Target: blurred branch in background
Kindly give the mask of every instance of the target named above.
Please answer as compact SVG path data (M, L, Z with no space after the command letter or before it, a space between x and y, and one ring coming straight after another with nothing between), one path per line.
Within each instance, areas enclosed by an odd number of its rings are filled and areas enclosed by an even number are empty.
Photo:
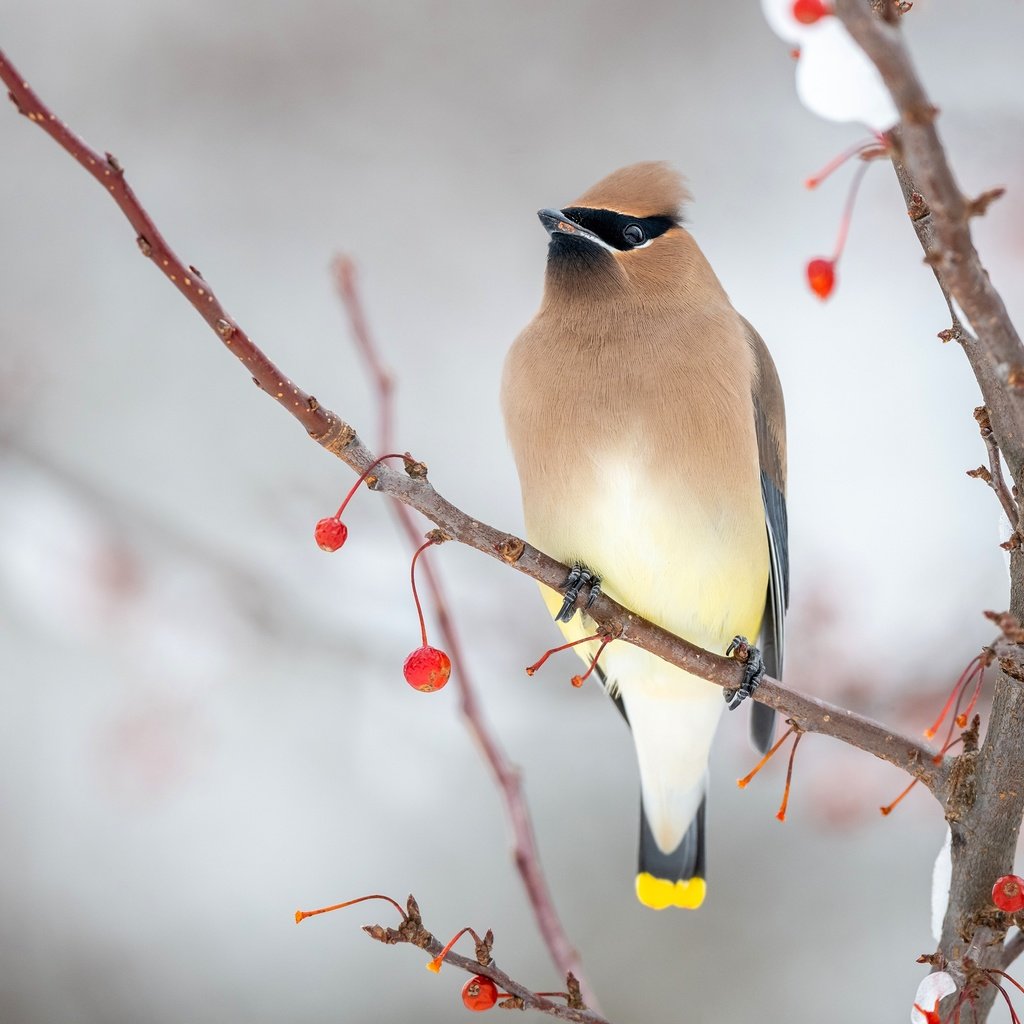
M543 939L559 973L577 976L588 1003L595 1004L594 990L585 977L579 955L564 930L543 872L519 772L508 760L496 736L484 717L464 649L454 623L448 598L432 563L426 559L421 565L421 571L432 597L434 610L446 649L454 666L454 679L460 695L460 708L471 736L477 741L501 795L514 840L514 858ZM357 285L354 263L346 257L337 257L332 266L336 287L348 317L351 333L373 383L378 403L379 422L378 449L390 452L394 446L394 378L383 366L375 339L370 331ZM410 509L401 502L393 502L392 507L412 549L419 548L422 537Z

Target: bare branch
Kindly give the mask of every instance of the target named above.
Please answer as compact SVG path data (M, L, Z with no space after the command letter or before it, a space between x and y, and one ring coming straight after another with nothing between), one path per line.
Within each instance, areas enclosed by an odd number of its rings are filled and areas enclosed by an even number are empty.
M287 379L230 316L225 313L206 282L174 254L124 179L123 169L111 158L101 157L54 116L0 50L0 74L19 110L47 132L109 191L139 235L142 250L189 301L253 375L255 382L304 425L312 438L358 472L363 472L375 458L349 425ZM857 713L784 687L779 681L765 677L753 698L780 711L804 731L830 735L906 770L942 799L951 759L933 762L935 751ZM516 537L475 520L445 499L425 479L414 479L383 466L375 471L378 489L414 508L454 539L506 563L554 590L560 591L569 569ZM619 640L639 646L699 677L722 687L737 688L742 684L743 667L739 662L708 652L633 613L603 594L588 611L588 616Z
M575 977L569 972L567 979L566 1004L552 1002L552 994L535 992L515 980L497 966L492 955L494 936L489 930L482 940L475 934L477 959L470 959L452 951L451 944L445 946L425 927L417 901L410 894L404 912L396 901L387 896L369 896L313 912L296 912L296 922L326 911L335 910L371 899L382 899L393 904L403 916L398 928L379 925L364 926L363 930L372 938L386 945L411 944L431 954L430 969L439 972L441 963L448 963L474 976L484 975L503 991L497 997L505 1008L529 1009L578 1024L610 1024L607 1019L582 1005Z
M450 611L450 603L432 563L428 559L421 564L422 575L431 594L439 628L455 669L453 677L460 695L460 707L469 731L476 741L494 776L514 838L514 858L542 937L559 972L564 975L573 974L578 978L588 1002L595 1004L594 990L583 975L581 958L563 928L542 868L519 772L511 764L483 714L461 641ZM380 423L379 445L383 452L393 448L393 399L394 379L384 366L367 320L357 285L354 265L348 258L338 257L333 265L336 286L349 320L351 332L373 380L378 400ZM421 543L421 533L408 506L396 501L393 506L403 531L414 549Z
M835 11L881 74L901 115L900 128L890 133L895 168L915 231L953 314L953 329L939 336L960 341L979 384L991 421L993 469L979 473L1005 492L997 455L1002 452L1019 489L1024 475L1024 349L1000 297L990 281L973 244L969 221L998 196L991 192L974 201L966 199L956 183L934 125L938 112L928 99L907 52L895 18L877 18L865 0L836 0ZM1024 813L1024 693L1016 677L1018 657L1000 656L1002 672L997 680L984 745L959 757L948 781L946 812L952 834L952 875L938 958L957 967L964 993L971 976L968 965L978 964L986 972L1005 962L1002 942L1006 927L991 918L991 885L1012 863ZM1018 626L1024 609L1024 563L1017 531L1011 537L1011 613ZM996 990L990 985L977 992L972 1007L979 1021L989 1012ZM951 996L942 1008L945 1015L958 1012ZM969 331L959 322L958 309L964 313Z
M878 18L864 0L836 0L835 11L878 69L901 115L901 127L890 135L894 150L903 157L893 161L916 231L947 300L953 299L965 313L972 334L964 331L961 340L982 389L985 403L990 409L999 443L1015 480L1019 480L1024 464L1024 387L1005 387L1010 375L1016 375L1024 385L1024 348L1001 298L992 284L972 241L969 220L979 209L960 192L934 124L938 113L927 95L905 47L898 19Z
M1020 511L1004 479L1000 452L992 428L988 411L985 406L979 406L973 411L989 457L989 470L981 472L977 470L969 471L968 475L978 477L985 480L995 493L1008 520L1013 531L1017 531L1019 525Z

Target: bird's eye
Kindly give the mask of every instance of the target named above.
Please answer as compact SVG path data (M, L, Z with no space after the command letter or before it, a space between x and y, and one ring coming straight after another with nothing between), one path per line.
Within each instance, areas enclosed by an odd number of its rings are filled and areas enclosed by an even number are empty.
M628 243L633 246L640 246L646 239L645 234L642 228L637 224L629 224L623 231L623 236Z

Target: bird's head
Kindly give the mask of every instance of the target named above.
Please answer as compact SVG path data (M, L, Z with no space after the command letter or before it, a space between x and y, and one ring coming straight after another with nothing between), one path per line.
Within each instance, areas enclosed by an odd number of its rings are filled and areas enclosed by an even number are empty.
M688 196L680 175L664 162L647 162L630 165L608 175L563 209L542 209L537 214L550 236L547 273L548 298L622 297L631 292L642 296L679 285L696 248L690 235L680 226L681 208Z

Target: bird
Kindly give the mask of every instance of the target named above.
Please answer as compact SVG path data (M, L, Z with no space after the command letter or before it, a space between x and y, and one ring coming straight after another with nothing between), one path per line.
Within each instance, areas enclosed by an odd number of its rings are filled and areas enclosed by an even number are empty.
M613 171L564 208L537 212L550 237L540 309L507 351L501 382L502 413L519 478L527 540L571 569L561 593L541 586L545 602L569 642L596 632L586 610L602 591L639 615L716 654L747 653L743 686L723 690L630 644L591 640L575 649L587 663L602 649L598 677L631 729L638 761L641 804L636 896L645 907L697 909L706 897L705 815L709 751L724 707L737 707L764 675L781 676L789 582L785 418L780 380L764 340L736 310L682 218L690 197L679 173L666 162L642 162ZM752 700L750 739L762 754L772 744L774 710Z

